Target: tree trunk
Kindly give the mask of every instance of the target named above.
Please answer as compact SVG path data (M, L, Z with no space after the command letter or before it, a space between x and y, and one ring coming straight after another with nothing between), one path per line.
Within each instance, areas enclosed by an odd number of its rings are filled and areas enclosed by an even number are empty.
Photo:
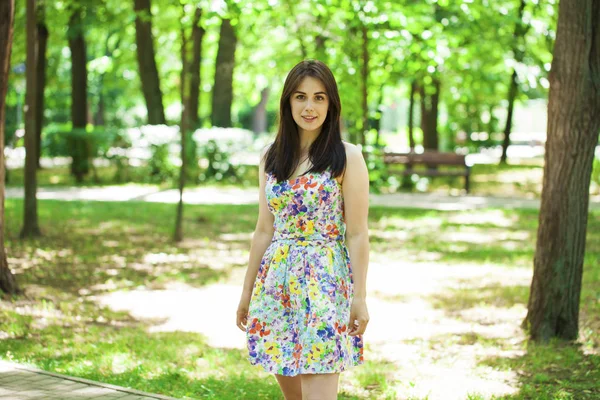
M40 161L41 157L41 146L44 106L44 96L46 81L46 52L49 33L45 21L45 12L43 2L40 5L39 15L37 24L38 42L37 67L37 85L36 120L37 156L37 168L40 169L41 167Z
M543 184L533 275L526 319L523 324L533 340L545 341L553 337L576 341L578 334L578 320L587 224L590 180L595 149L600 128L600 27L600 2L593 0L561 0L559 7L558 27L550 76L550 86L548 110L548 127Z
M439 144L437 127L438 111L440 88L440 84L439 80L435 79L433 81L433 92L428 94L424 84L420 86L421 106L421 125L423 133L423 145L426 150L432 150L437 151L439 148Z
M181 31L181 41L182 39L181 54L182 68L180 76L180 91L182 110L180 128L181 154L180 152L181 162L179 180L179 200L176 213L176 222L174 234L174 241L179 242L183 240L183 193L185 184L186 166L186 137L190 119L189 104L189 89L186 85L188 80L188 72L190 67L188 64L186 51L187 49L187 41L184 28L182 26Z
M417 90L417 86L416 81L413 80L411 83L410 95L409 100L409 104L408 127L408 135L410 151L413 152L415 148L414 131L414 113L415 93Z
M36 175L37 171L36 117L36 80L37 76L36 65L37 46L36 29L36 4L35 0L27 0L26 11L26 46L27 50L26 61L26 85L25 114L24 118L25 122L25 147L26 151L24 185L24 224L20 234L21 238L40 236L41 234L38 224L37 205L37 179Z
M504 130L504 137L502 147L502 153L500 161L501 164L506 164L507 160L507 150L510 144L510 135L512 127L512 122L515 99L517 94L518 88L518 80L516 71L513 68L509 90L508 99L508 108L507 113L506 124Z
M254 111L253 120L253 132L257 134L267 132L268 127L267 126L267 104L270 91L269 87L265 87L261 92L261 99L259 103L256 107Z
M368 30L364 22L361 28L362 34L362 112L363 110L362 119L362 128L360 132L360 143L364 149L366 142L366 135L368 131L368 117L369 113L368 106L368 78L369 72L368 65L369 61L368 40Z
M160 89L159 76L155 60L155 56L151 23L152 18L150 0L134 0L134 10L136 14L135 22L136 30L137 57L142 89L147 107L148 117L148 125L166 124L163 105L162 94Z
M69 150L72 158L71 171L77 182L82 182L85 176L89 171L89 160L88 143L84 134L88 119L87 88L87 70L86 47L83 31L84 27L82 19L82 6L74 2L68 28L69 44L71 52L71 112L72 126L73 130L69 137Z
M5 138L5 119L6 97L13 36L14 10L14 0L5 0L0 3L0 144L3 146ZM5 175L5 162L4 151L0 151L0 291L10 294L16 294L20 292L17 282L8 265L4 241L5 215L5 187L4 183Z
M213 126L224 127L231 127L231 107L233 99L233 73L235 61L235 52L237 41L236 35L228 19L223 19L220 30L220 35L217 55L216 59L214 84L212 98L212 107L211 122Z
M198 7L195 11L194 20L192 30L192 38L193 44L192 59L190 67L190 85L189 108L189 114L190 128L196 128L200 126L199 111L199 104L201 84L201 79L200 70L201 66L202 44L203 38L205 31L201 25L202 9Z
M510 144L510 135L512 127L512 120L515 100L519 89L518 82L518 77L515 69L513 67L508 95L508 106L507 117L504 132L504 138L502 146L502 153L500 161L500 164L506 164L507 160L507 150ZM519 45L527 30L523 23L523 17L524 9L526 4L525 0L521 0L518 12L518 18L513 35L513 51L516 62L522 62L524 57L524 51Z

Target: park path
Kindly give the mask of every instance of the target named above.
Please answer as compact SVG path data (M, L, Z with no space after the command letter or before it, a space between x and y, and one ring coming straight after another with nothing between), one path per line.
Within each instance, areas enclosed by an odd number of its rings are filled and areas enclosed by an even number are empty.
M0 400L31 400L35 399L46 400L77 400L92 399L115 400L176 400L173 398L156 394L152 394L108 384L48 372L5 361L0 360Z
M370 194L370 206L417 208L444 210L464 210L488 208L516 208L535 209L539 208L540 203L539 199L534 199L510 197L497 197L468 195L456 196L426 193L396 193L392 194ZM179 199L178 191L174 189L161 190L154 186L142 185L128 185L124 186L37 188L37 199L72 200L124 201L141 201L165 203L176 203ZM189 204L258 204L258 193L256 189L202 187L184 191L184 203ZM6 191L6 198L22 198L24 192L22 187L8 187ZM600 210L600 196L590 197L590 209Z

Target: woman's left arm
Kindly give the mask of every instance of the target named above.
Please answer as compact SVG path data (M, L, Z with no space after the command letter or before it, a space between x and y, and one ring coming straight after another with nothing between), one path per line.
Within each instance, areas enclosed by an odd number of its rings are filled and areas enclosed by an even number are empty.
M366 281L369 258L368 213L369 203L369 179L367 166L359 148L350 144L346 144L347 163L342 186L344 200L346 229L346 241L349 252L354 281L354 293L349 324L350 335L360 335L364 333L369 320L369 316L366 301Z

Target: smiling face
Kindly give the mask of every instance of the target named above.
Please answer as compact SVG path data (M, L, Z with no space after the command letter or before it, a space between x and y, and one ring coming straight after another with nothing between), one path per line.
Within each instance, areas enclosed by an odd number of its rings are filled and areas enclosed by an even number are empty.
M312 133L319 134L327 115L329 104L329 99L323 84L319 79L307 76L300 83L290 98L291 112L294 120L298 127L299 133Z

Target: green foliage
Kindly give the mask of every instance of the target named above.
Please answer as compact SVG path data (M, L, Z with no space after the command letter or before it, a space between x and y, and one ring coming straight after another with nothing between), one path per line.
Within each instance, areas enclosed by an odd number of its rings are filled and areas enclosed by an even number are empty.
M147 165L148 173L147 180L148 182L159 183L171 182L177 175L178 168L171 162L169 154L169 144L150 144L151 155Z
M214 140L208 140L206 144L202 147L201 154L201 158L206 159L207 165L200 175L200 181L204 182L209 181L222 181L235 182L239 180L239 174L243 172L244 167L238 167L232 164L230 160L231 154L228 153L224 145L219 146L219 144Z
M391 189L393 191L399 187L400 181L393 175L388 172L388 167L383 160L383 154L384 150L383 147L366 146L364 150L369 176L370 186L373 192L378 193L382 191L382 189Z
M253 130L253 120L255 111L255 107L249 106L251 105L247 105L240 109L238 113L238 121L241 128L249 130ZM269 132L276 129L276 122L278 114L277 110L271 109L267 109L267 128Z
M115 128L108 128L103 126L89 127L85 129L72 129L71 123L52 123L45 127L42 136L42 152L43 156L52 157L70 157L73 153L74 142L78 140L86 143L86 149L89 153L89 157L103 156L107 156L110 148L115 147L129 147L130 143L124 134L122 130Z

